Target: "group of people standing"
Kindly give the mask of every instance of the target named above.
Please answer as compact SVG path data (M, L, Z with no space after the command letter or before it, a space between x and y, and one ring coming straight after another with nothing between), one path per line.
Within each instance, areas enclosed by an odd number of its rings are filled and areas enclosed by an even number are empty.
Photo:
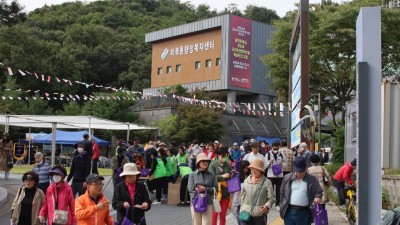
M202 152L195 156L191 156L192 161L195 157L195 171L189 175L188 188L192 202L191 206L192 220L193 225L226 224L226 210L231 206L234 214L237 218L238 224L245 225L265 225L267 221L267 215L274 206L284 220L285 225L311 225L312 217L311 207L316 204L320 204L324 209L324 204L329 200L327 192L329 184L324 184L324 177L330 180L327 170L321 165L319 154L313 154L309 151L306 143L301 143L296 152L285 147L286 143L273 142L270 149L263 147L257 140L251 140L246 145L238 147L236 143L230 148L221 145L213 152L215 157L210 159L208 152ZM208 206L204 212L198 212L196 199L202 194L206 194ZM231 179L239 179L241 187L239 191L229 193L228 188ZM220 203L215 206L215 195ZM262 147L264 152L259 153Z

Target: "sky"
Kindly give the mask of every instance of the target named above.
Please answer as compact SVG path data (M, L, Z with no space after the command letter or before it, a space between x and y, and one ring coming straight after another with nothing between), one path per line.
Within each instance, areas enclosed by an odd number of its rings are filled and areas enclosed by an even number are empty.
M217 9L217 11L221 11L225 9L229 4L233 3L237 4L238 8L242 11L246 8L247 5L253 5L275 10L280 17L282 17L289 11L296 9L295 4L300 0L239 0L241 1L228 0L181 0L181 2L189 2L196 6L200 4L205 4L209 5L211 9ZM53 5L60 4L64 2L70 2L74 0L17 0L21 5L25 6L25 11L29 12L37 8L44 6L45 4L49 5ZM320 3L322 0L309 0L310 3ZM341 3L349 0L332 0L335 2ZM90 2L95 0L84 0L81 2ZM8 0L9 3L12 0Z

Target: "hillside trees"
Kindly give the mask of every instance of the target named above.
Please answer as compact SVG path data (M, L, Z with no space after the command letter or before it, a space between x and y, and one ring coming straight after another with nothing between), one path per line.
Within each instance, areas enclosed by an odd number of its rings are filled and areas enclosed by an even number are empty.
M360 1L356 0L351 2L339 5L328 2L322 7L319 5L314 5L315 10L310 12L310 94L321 93L322 105L322 111L329 111L334 115L341 113L342 117L339 121L333 120L335 126L343 126L345 114L343 112L346 102L351 100L355 95L356 84L355 82L356 38L355 33L357 16L361 6L380 6L381 1ZM289 75L288 66L282 66L289 64L289 41L294 19L295 13L291 13L281 20L273 22L276 30L269 44L275 51L274 53L263 57L263 62L270 68L268 76L274 79L273 87L277 91L280 101L288 102L288 85ZM400 39L400 36L394 27L396 23L400 22L400 13L398 10L386 9L382 9L382 76L392 75L399 68L400 50L396 47Z

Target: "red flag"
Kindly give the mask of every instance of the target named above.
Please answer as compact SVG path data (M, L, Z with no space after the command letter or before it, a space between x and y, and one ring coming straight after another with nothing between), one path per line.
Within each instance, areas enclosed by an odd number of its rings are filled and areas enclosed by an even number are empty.
M47 82L50 83L51 77L52 76L48 76Z

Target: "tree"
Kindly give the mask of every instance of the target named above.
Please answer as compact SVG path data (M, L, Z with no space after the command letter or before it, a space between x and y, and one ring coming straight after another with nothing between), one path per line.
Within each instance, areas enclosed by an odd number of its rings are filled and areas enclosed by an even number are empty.
M276 12L275 10L272 10L265 7L260 7L252 5L248 5L244 11L245 17L250 18L257 21L270 24L274 20L280 19Z
M205 108L193 105L184 105L179 107L179 124L177 129L177 133L172 136L172 138L178 141L185 141L197 139L201 142L204 142L212 140L218 140L222 136L224 131L224 127L220 119L222 113L219 111L214 110L216 109Z
M178 130L179 123L178 119L179 119L178 115L174 115L172 114L168 116L168 117L157 122L156 126L160 128L160 130L161 136L166 140L171 140L174 134L176 134Z
M11 26L17 24L17 23L25 21L27 17L26 13L22 12L23 8L17 1L12 1L11 4L7 4L7 0L0 0L0 25L3 24L9 26Z
M323 6L313 4L314 10L310 12L310 94L321 93L321 107L322 111L328 110L334 115L341 113L342 117L338 122L334 116L334 126L342 126L345 120L343 111L346 103L354 98L356 86L355 79L355 71L356 43L355 38L356 20L361 6L379 6L382 2L378 0L364 1L356 0L340 5L334 4L329 1L325 2ZM290 65L288 61L289 57L288 52L289 44L294 18L296 12L292 12L281 20L275 21L273 25L277 29L268 45L274 49L274 53L264 56L263 61L269 69L268 76L272 77L274 81L273 87L277 92L280 101L288 102L288 79L289 73L288 66L281 65ZM400 50L394 47L400 39L400 35L394 27L396 23L400 23L400 14L398 10L386 9L382 9L382 54L383 76L387 76L392 72L400 67Z

